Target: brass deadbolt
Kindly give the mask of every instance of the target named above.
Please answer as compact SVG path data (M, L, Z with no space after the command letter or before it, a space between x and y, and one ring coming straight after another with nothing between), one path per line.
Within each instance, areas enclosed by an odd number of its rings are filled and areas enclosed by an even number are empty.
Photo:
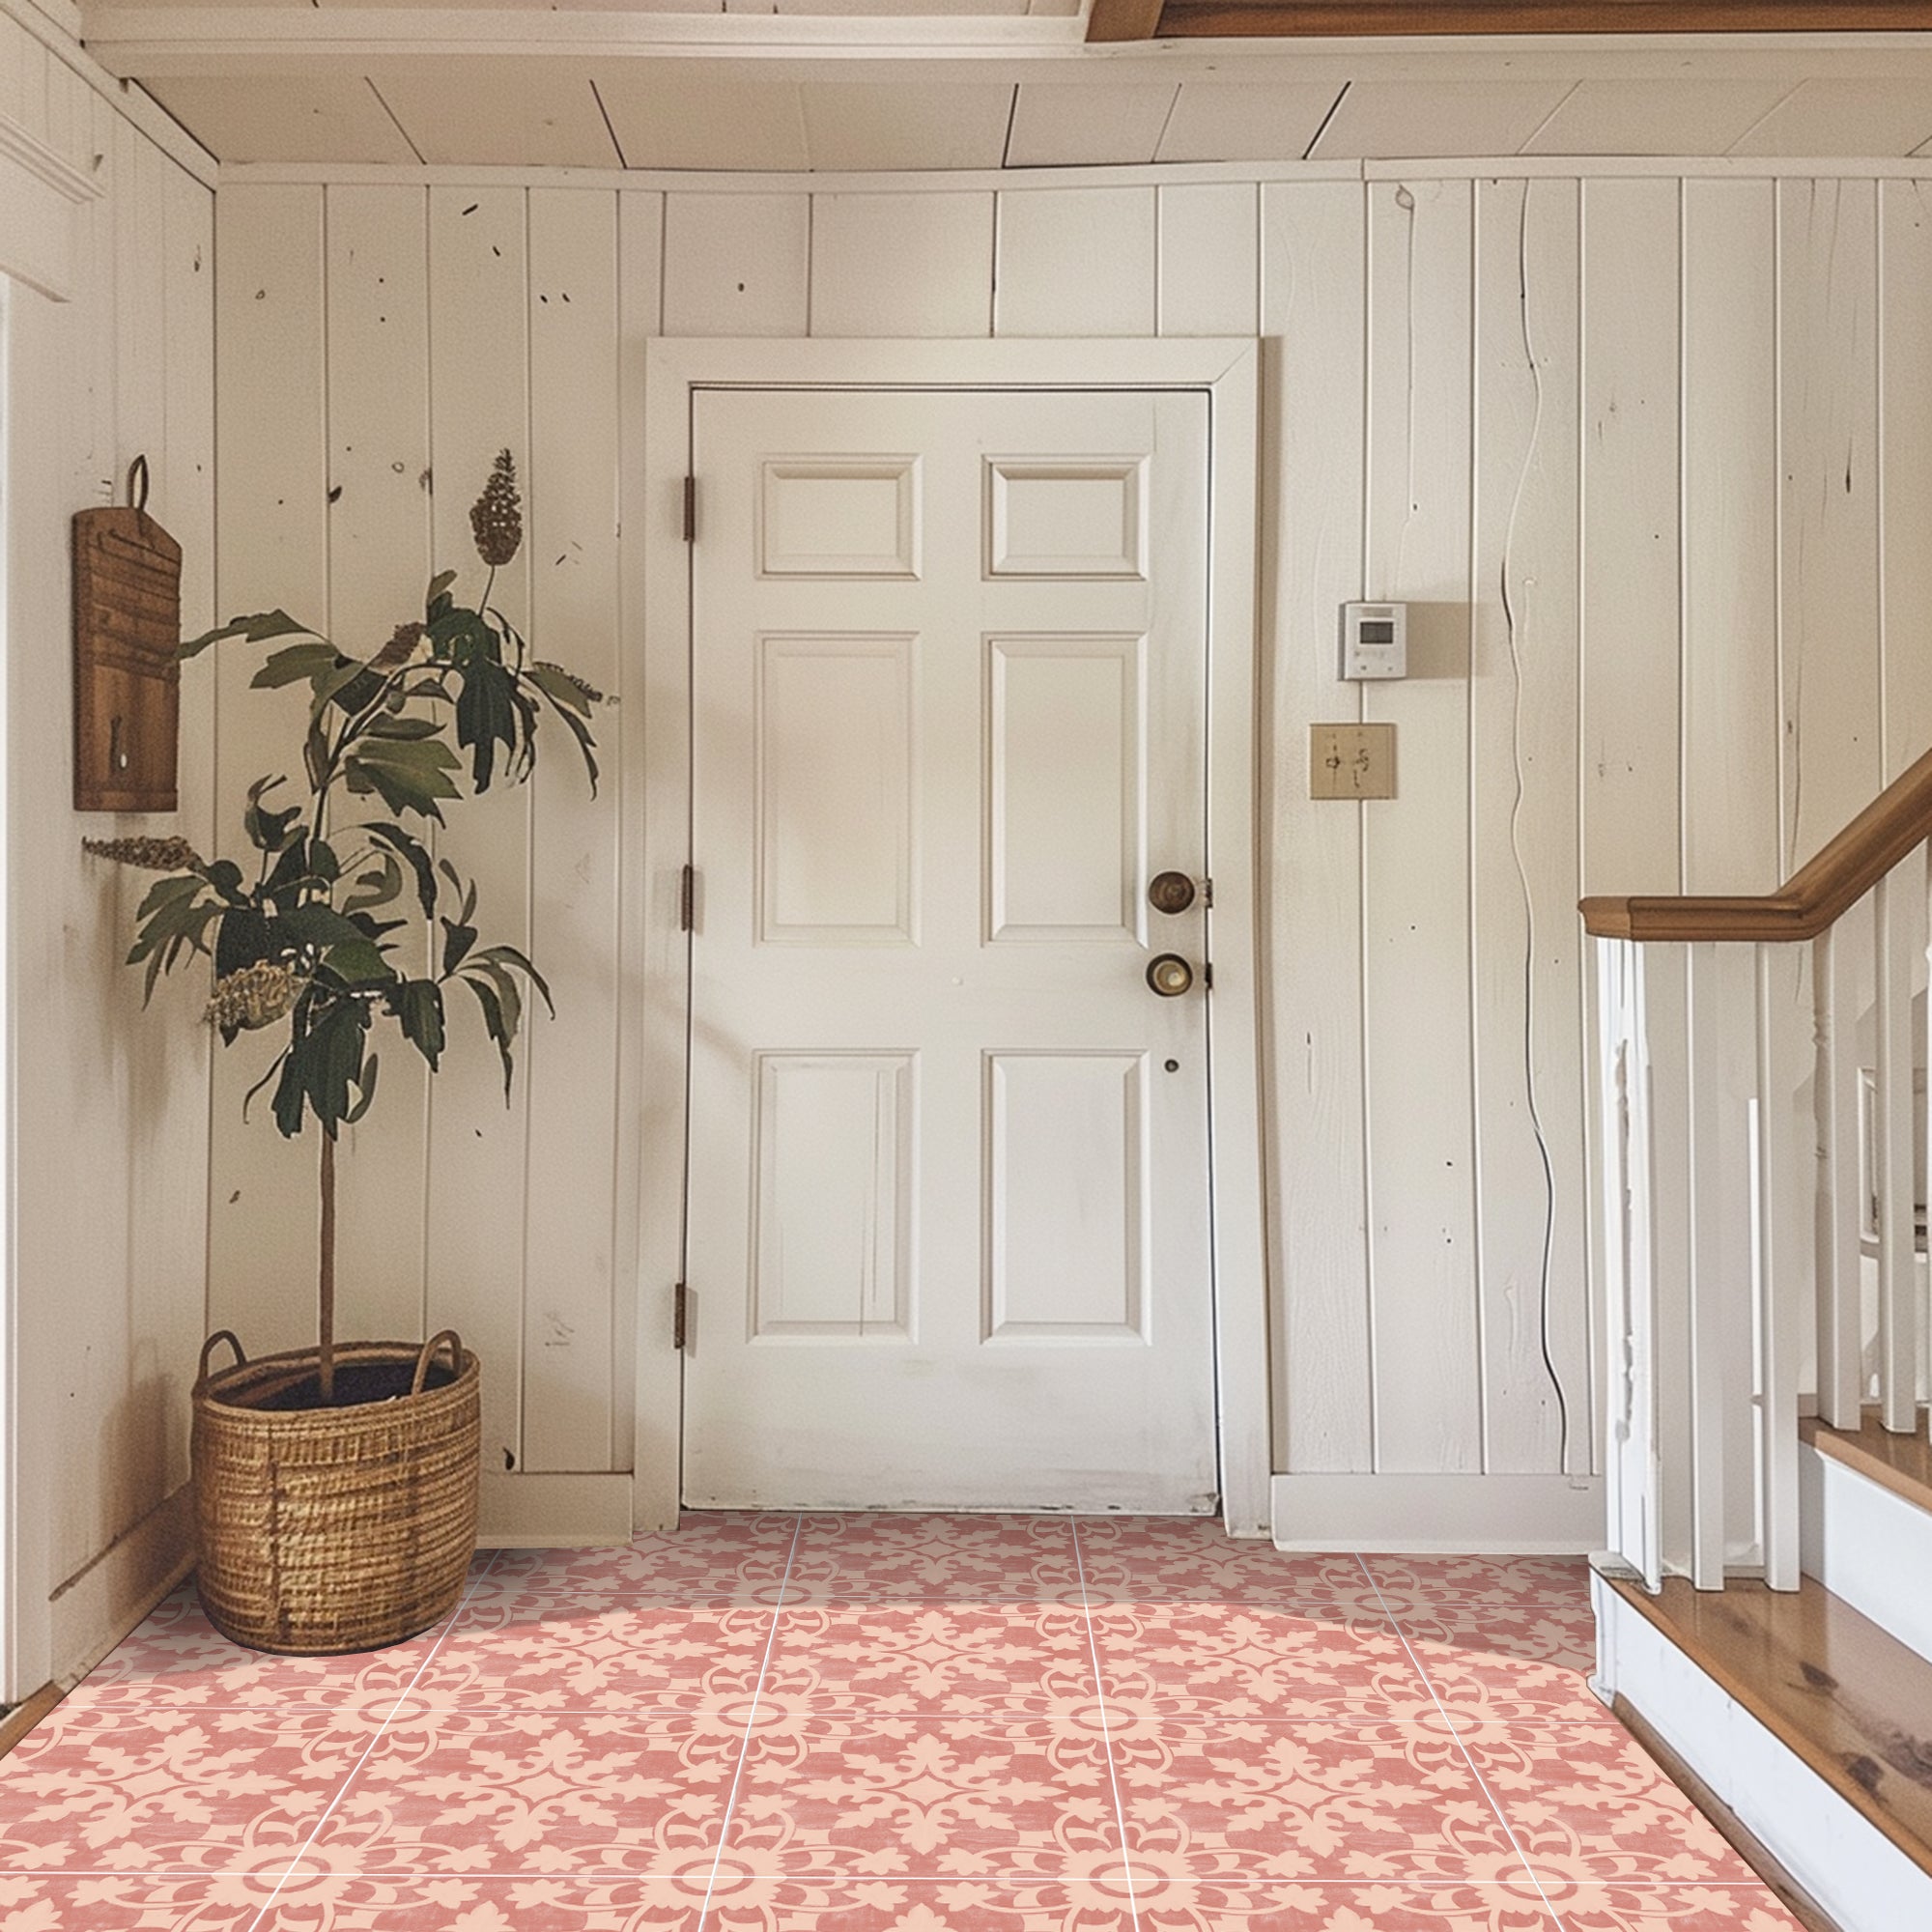
M1185 994L1194 983L1194 970L1187 960L1178 954L1164 953L1153 958L1148 966L1146 976L1148 985L1157 995L1164 998L1174 998Z

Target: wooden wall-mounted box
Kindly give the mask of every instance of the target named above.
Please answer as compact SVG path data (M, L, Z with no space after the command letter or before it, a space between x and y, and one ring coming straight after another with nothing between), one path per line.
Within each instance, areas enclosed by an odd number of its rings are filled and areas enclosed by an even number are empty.
M171 811L177 808L181 547L141 508L87 509L74 515L72 526L75 710L74 805L82 811Z

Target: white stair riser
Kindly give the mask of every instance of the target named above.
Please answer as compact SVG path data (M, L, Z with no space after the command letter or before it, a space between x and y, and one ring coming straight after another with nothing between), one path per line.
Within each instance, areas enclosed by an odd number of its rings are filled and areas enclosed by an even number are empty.
M1662 1631L1600 1578L1592 1577L1599 1634L1599 1667L1593 1690L1607 1700L1619 1693L1757 1838L1844 1932L1899 1932L1902 1927L1932 1925L1932 1879L1683 1653Z
M1922 1657L1932 1660L1932 1594L1924 1586L1932 1572L1932 1516L1835 1459L1807 1446L1801 1449L1802 1570L1854 1608Z

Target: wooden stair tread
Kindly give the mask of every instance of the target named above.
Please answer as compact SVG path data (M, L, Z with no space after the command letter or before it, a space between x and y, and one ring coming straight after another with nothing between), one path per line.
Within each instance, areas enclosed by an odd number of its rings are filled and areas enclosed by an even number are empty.
M1859 1431L1838 1431L1812 1417L1800 1420L1801 1439L1919 1507L1932 1512L1932 1439L1922 1426L1911 1434L1896 1434L1883 1428L1875 1408L1866 1411Z
M1932 1664L1807 1576L1797 1592L1773 1592L1757 1581L1730 1580L1722 1591L1697 1591L1687 1578L1667 1577L1658 1598L1622 1577L1605 1579L1923 1870L1932 1873Z

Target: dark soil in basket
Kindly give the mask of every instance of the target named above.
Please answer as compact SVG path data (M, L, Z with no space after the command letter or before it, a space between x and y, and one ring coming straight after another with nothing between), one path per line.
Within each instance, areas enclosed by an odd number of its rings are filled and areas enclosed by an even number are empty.
M328 1406L340 1408L377 1404L410 1395L415 1365L412 1362L338 1364L335 1372L333 1404L326 1405L322 1401L319 1375L311 1376L245 1403L247 1407L269 1411L311 1410ZM442 1363L433 1363L425 1378L423 1394L447 1386L457 1378L454 1372Z

